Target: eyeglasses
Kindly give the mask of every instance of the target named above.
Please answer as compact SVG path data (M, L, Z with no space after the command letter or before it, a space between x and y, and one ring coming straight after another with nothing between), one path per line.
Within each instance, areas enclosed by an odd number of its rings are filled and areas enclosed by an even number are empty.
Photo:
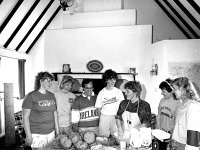
M49 82L49 83L53 81L49 78L46 78L47 82Z
M91 87L86 87L83 89L88 90L93 90L95 88Z

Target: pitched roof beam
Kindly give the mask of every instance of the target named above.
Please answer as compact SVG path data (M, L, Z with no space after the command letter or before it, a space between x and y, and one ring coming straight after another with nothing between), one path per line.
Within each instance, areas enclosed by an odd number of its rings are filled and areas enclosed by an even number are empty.
M167 0L163 0L163 1L172 11L179 19L187 28L194 36L195 38L199 38L198 34L192 29L192 28L181 16L172 6Z
M45 14L54 1L55 0L50 0L50 1L43 11L42 12L35 22L31 27L27 33L21 41L17 46L15 49L17 50L15 51L18 51L28 37L34 29L41 19Z
M179 7L187 16L196 26L199 30L200 28L200 24L193 16L184 6L180 1L181 0L173 0Z
M9 14L8 16L3 23L0 28L0 33L1 33L11 19L14 15L15 13L18 9L24 0L18 0L18 2L17 3Z
M0 6L1 4L3 1L4 0L0 0Z
M40 37L44 31L52 21L57 14L61 9L61 6L59 6L48 21L45 25L41 30L37 36L31 44L26 51L26 55L27 54L29 53L31 49Z
M9 38L4 45L4 48L7 48L10 43L16 35L23 25L33 11L37 5L40 1L41 0L36 0L29 10L21 21L15 29L11 36Z
M167 15L175 24L182 32L188 39L192 39L190 36L182 27L176 20L167 10L160 2L159 0L154 0L160 7Z
M190 5L200 14L200 6L199 8L198 4L195 4L197 3L193 0L187 0Z

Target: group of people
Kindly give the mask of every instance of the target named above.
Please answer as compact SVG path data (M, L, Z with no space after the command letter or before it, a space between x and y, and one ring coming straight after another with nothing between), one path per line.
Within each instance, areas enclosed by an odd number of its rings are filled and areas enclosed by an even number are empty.
M162 91L163 99L161 99L158 109L157 122L157 128L165 131L171 134L171 138L167 141L168 149L175 150L199 150L200 148L200 122L199 118L200 114L200 98L197 89L195 88L193 83L186 77L180 77L173 80L167 79L167 80L160 83L159 87Z
M36 77L34 90L25 96L22 106L23 122L26 135L26 143L32 147L32 149L37 149L42 147L53 141L55 137L61 134L69 134L72 132L78 132L81 134L87 131L92 131L98 136L111 137L116 131L120 137L127 131L129 131L133 128L139 129L143 127L151 127L151 108L148 102L144 101L140 97L142 90L141 82L135 81L128 81L124 86L125 91L123 92L115 86L118 76L116 72L110 69L107 69L102 76L102 79L105 84L105 86L96 96L93 91L93 79L83 79L82 84L83 92L78 96L71 92L75 80L71 76L65 75L63 76L59 84L58 90L54 92L49 92L51 82L54 78L53 75L48 72L39 72ZM200 99L191 81L187 78L183 77L172 80L163 81L159 86L164 97L160 102L158 110L157 121L157 128L166 131L172 135L171 146L174 150L193 149L199 149L200 135L200 122L197 117L200 113Z

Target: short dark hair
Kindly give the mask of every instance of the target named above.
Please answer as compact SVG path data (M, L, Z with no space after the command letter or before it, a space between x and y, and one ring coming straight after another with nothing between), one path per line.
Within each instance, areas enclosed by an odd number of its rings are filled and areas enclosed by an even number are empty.
M166 90L168 92L172 92L173 90L172 85L171 87L172 80L168 78L169 79L165 79L167 80L161 82L159 86L160 89L162 90Z
M139 81L130 81L126 83L125 82L124 89L129 89L133 91L133 93L136 93L136 96L139 97L140 97L141 91L142 91L142 87Z
M87 83L88 84L91 82L93 85L93 80L88 78L84 79L83 78L82 85L83 89Z
M102 80L105 82L109 80L110 79L116 79L117 81L118 77L118 76L116 72L110 69L106 70L104 74L102 76Z
M35 90L39 90L41 86L40 81L41 79L43 81L47 78L51 78L49 79L54 80L54 76L48 72L46 71L44 72L39 72L35 78L35 83L34 88Z

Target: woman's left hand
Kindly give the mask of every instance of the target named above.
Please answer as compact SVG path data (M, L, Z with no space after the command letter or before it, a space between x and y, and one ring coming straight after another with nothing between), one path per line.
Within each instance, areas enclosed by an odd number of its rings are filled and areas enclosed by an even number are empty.
M33 140L31 136L30 138L26 138L25 141L26 145L32 146L31 145Z
M60 134L60 132L56 130L55 135L55 137L58 137Z

